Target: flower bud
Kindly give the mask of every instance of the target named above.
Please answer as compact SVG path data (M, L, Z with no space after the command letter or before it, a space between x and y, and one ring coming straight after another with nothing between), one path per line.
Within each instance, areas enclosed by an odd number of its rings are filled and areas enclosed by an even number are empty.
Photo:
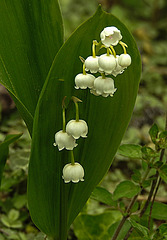
M75 88L77 89L82 88L80 89L93 88L94 84L95 77L91 74L86 74L86 75L81 73L77 75L76 74L75 80L75 84L76 84Z
M93 91L90 92L94 94L95 95L102 95L104 97L113 96L113 95L117 89L117 88L114 87L114 80L111 78L102 78L101 76L95 79Z
M85 65L86 69L84 70L89 71L89 69L91 73L96 73L99 69L98 60L98 56L94 57L93 56L89 56L85 61Z
M76 140L70 135L67 134L67 132L64 132L61 130L55 134L55 143L52 145L57 146L58 146L59 151L63 150L64 148L68 150L74 150L72 149L78 145L77 143L76 145Z
M108 55L104 54L100 56L98 60L99 67L99 71L104 72L107 74L111 74L114 69L115 69L116 65L116 61L114 56L112 55L106 56Z
M65 183L69 183L71 181L74 183L78 183L80 181L84 181L83 176L84 178L84 171L83 167L78 163L76 162L73 164L70 163L65 165L63 169L63 174L62 178L63 178Z
M128 67L131 63L131 56L128 54L121 54L118 59L118 64L123 67Z
M88 132L88 128L87 123L83 120L75 121L77 120L71 120L67 123L66 128L66 132L70 135L71 135L76 139L78 139L80 136L85 138L88 136L86 136Z
M119 56L120 55L116 55L116 66L112 73L112 74L115 78L118 74L122 74L124 71L125 67L120 66L118 62Z

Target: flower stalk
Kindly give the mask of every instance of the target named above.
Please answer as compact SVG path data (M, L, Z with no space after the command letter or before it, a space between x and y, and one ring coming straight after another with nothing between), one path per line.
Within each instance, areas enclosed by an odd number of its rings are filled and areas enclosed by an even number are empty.
M79 122L79 111L78 102L83 102L78 98L73 96L72 99L75 105L76 111L76 121Z
M96 53L95 46L97 45L97 41L95 40L93 40L92 49L92 54L93 58L96 58Z
M75 165L74 154L72 149L70 152L71 160L71 164L74 165Z
M124 42L120 41L119 42L119 43L122 47L125 55L127 52L126 51L126 47L128 47Z
M62 111L63 125L63 130L61 131L66 132L65 127L66 129L66 124L65 111L66 106L65 105L65 100L67 96L65 96L62 101Z

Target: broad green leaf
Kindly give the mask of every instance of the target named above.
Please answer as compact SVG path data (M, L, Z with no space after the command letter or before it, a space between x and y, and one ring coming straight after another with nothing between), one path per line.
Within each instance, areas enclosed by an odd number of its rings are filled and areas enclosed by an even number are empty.
M104 188L100 187L96 187L92 193L91 196L91 198L101 202L108 205L113 206L115 206L115 203L112 198L112 194L109 192Z
M120 198L124 197L131 198L137 194L138 192L139 194L140 188L139 186L134 184L133 182L129 181L124 181L122 182L118 185L117 186L113 194L113 200L118 200Z
M136 169L134 170L133 171L133 175L131 177L134 182L139 183L140 183L142 175L141 177L141 173L140 170Z
M24 195L17 195L12 199L13 205L15 208L20 209L24 207L27 203L27 198L26 194L22 194Z
M19 211L17 211L13 209L9 212L8 216L7 216L3 214L2 214L1 218L1 222L2 222L4 226L11 228L22 228L22 222L19 220L18 219L19 215Z
M132 225L128 222L130 221L125 221L124 225L123 226L120 231L119 236L118 234L117 240L121 240L124 239L124 238L126 235L131 226ZM117 228L120 223L120 220L119 222L113 223L108 230L110 236L110 240L111 240L111 236L112 238Z
M131 223L132 227L133 227L143 234L144 238L145 236L147 240L148 239L147 236L148 238L149 232L148 228L147 228L140 224L136 222L132 219L130 219L129 222Z
M167 164L163 165L159 170L159 174L161 178L162 178L165 183L167 183Z
M144 146L144 147L141 148L142 156L142 158L149 161L149 160L158 156L159 156L159 154L151 148L149 147Z
M13 143L15 141L19 138L20 138L22 134L12 134L14 135L9 135L5 138L4 142L0 143L0 183L1 185L1 181L4 168L8 155L9 151L9 144Z
M146 188L150 186L152 182L153 179L147 179L149 180L145 180L142 184L143 188Z
M32 150L29 168L28 189L28 199L30 212L33 220L39 229L48 235L60 240L66 239L66 230L71 224L86 202L94 188L101 180L109 168L129 122L133 109L138 89L141 67L140 56L135 41L125 26L116 18L112 15L104 12L99 7L95 15L79 27L66 42L60 50L55 59L40 96L35 115L33 133ZM115 84L118 89L113 98L98 97L90 94L89 90L76 90L74 87L74 79L77 74L82 71L82 64L78 57L81 56L85 58L91 54L91 46L94 39L100 40L99 36L104 27L112 25L118 27L123 35L123 40L128 46L128 52L132 58L132 64L123 74L116 77ZM84 119L88 123L89 131L87 139L78 139L78 145L74 150L75 160L81 163L85 170L85 181L74 184L73 183L65 184L62 178L62 170L64 166L69 160L69 152L65 150L59 151L53 145L55 133L62 129L62 100L66 95L68 101L72 96L76 96L84 102L79 103L80 119ZM75 109L72 102L67 110L67 121L75 117ZM122 49L118 47L117 51L122 54Z
M112 224L120 219L121 215L119 211L109 211L102 214L94 215L90 215L82 214L78 216L74 222L74 232L78 240L101 240L101 239L105 240L109 240L111 239L111 235L109 233L109 229Z
M167 138L167 131L164 131L159 134L159 138Z
M125 145L121 145L118 150L118 152L119 154L124 156L127 157L135 159L142 159L141 145L140 147L140 145L130 144L123 144Z
M49 0L45 1L39 0L28 0L24 1L20 0L15 1L11 0L1 0L0 3L0 67L0 83L4 85L8 89L29 129L30 133L32 132L33 118L40 92L52 63L54 57L63 43L63 34L61 14L57 0Z
M153 143L156 143L156 140L158 136L159 130L157 124L154 123L152 127L150 128L149 133L149 134L151 138Z
M8 214L8 218L12 221L14 221L18 219L19 217L19 211L14 209L11 209L9 213Z
M161 224L158 229L159 229L160 233L164 235L166 235L167 238L167 223L163 224Z
M163 203L158 202L154 202L151 216L152 216L153 219L163 220L167 220L167 205ZM148 207L145 213L145 215L149 215L149 210L150 208Z

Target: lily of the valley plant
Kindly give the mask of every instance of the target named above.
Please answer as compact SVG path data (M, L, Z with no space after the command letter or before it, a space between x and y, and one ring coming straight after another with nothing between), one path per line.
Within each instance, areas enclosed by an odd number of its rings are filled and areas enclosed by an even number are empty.
M84 206L93 190L102 179L108 170L130 120L138 90L141 68L140 55L133 37L123 23L112 15L104 12L100 6L92 17L78 27L64 43L63 20L57 0L39 1L34 0L24 1L9 1L1 0L0 15L0 81L10 92L22 117L27 125L32 140L28 176L28 205L31 217L37 228L51 239L56 240L67 240L68 230L76 217ZM80 73L81 65L80 58L82 62L82 73Z

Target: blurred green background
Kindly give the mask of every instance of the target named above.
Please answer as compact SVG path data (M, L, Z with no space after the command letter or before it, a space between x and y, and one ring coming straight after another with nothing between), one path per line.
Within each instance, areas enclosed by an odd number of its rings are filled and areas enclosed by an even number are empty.
M98 0L60 0L61 7L64 20L65 36L66 40L70 35L78 26L95 12L98 4L102 5L103 9L119 18L128 28L133 35L137 43L142 59L143 67L139 91L131 121L122 141L122 143L137 144L151 146L151 142L149 137L148 130L155 121L161 130L164 130L165 124L165 109L167 109L167 13L167 0L141 0L137 1L131 0ZM11 145L9 156L3 177L0 193L0 240L13 239L23 240L38 239L42 239L43 235L36 229L31 220L27 208L26 189L28 165L28 161L30 153L30 139L24 123L7 91L0 84L0 142L3 141L6 135L23 132L24 133L20 140ZM112 192L117 184L121 181L130 178L133 169L141 167L139 162L126 159L118 155L116 155L110 170L103 180L102 185ZM87 208L87 212L92 214L101 212L103 209L97 202L90 200ZM167 203L167 186L162 183L157 196L161 202ZM69 239L80 239L74 236L75 228L70 231Z

